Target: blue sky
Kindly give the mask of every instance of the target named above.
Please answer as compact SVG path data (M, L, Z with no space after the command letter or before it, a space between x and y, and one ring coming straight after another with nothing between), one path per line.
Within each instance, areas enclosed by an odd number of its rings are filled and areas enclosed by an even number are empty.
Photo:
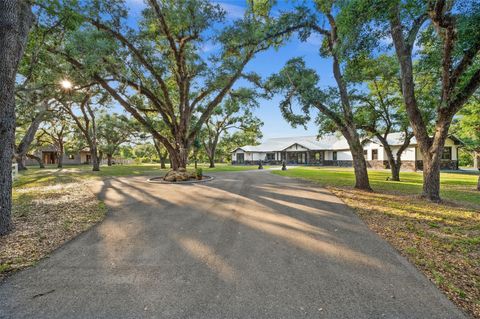
M259 74L264 78L280 70L288 60L294 57L304 57L308 67L316 69L320 77L321 85L326 86L335 85L330 60L321 58L318 53L320 45L320 38L316 36L312 36L305 42L301 42L296 39L292 39L289 43L279 49L270 49L257 55L247 66L247 71L254 71ZM307 125L307 131L302 127L292 128L283 118L278 106L281 96L275 96L272 100L260 100L260 107L253 112L265 123L262 129L264 139L275 137L293 136L312 135L316 135L318 131L316 125L312 122ZM245 7L245 0L224 0L215 2L220 4L227 13L227 19L232 20L242 17ZM127 0L130 10L130 19L135 20L139 15L144 5L142 0ZM292 5L292 1L278 0L276 9L280 10ZM207 46L206 50L210 50Z

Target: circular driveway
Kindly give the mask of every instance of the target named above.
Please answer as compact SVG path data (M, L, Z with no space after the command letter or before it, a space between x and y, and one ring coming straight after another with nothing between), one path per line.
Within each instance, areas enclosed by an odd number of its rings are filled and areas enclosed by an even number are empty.
M103 222L62 247L36 266L12 276L0 285L0 318L344 318L432 318L439 319L466 318L429 281L384 241L370 231L358 217L336 197L324 189L310 183L274 175L266 170L232 173L218 173L212 182L189 185L153 184L145 182L145 177L116 178L92 184L92 188L109 207L109 214Z

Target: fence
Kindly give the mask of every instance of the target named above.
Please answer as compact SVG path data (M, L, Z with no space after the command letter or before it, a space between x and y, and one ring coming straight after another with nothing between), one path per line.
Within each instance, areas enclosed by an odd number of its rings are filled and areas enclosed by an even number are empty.
M112 164L117 165L127 165L134 164L135 162L134 160L130 159L113 158L112 160ZM101 162L102 165L106 165L108 163L107 159L102 159Z
M18 164L14 163L16 164L12 164L12 180L15 180L18 175Z

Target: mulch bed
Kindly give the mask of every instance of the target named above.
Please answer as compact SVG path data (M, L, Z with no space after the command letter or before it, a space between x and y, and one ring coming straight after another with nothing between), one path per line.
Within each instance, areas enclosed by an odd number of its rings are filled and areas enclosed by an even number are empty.
M13 222L14 230L5 236L0 237L0 280L10 273L32 265L72 238L89 228L104 218L106 211L105 207L88 188L85 183L70 183L51 186L20 188L14 188Z
M427 202L414 196L384 193L373 193L344 188L330 188L330 190L356 211L369 227L386 240L414 264L432 281L457 305L474 318L480 318L480 210L451 203L438 204Z

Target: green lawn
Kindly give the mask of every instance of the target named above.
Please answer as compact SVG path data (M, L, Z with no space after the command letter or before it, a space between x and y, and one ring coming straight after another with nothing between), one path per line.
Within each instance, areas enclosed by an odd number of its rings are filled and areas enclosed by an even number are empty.
M467 172L449 173L441 172L441 195L443 199L453 201L469 204L480 207L480 194L476 189L478 172ZM286 171L273 171L274 174L306 179L314 181L323 186L342 187L351 187L354 183L354 178L353 169L349 168L315 167L301 167L290 169ZM401 172L401 182L387 181L387 177L391 176L388 170L369 170L370 184L375 191L388 192L403 194L419 194L422 190L422 172Z
M99 179L111 177L132 176L153 176L162 175L166 173L168 169L161 170L159 164L133 164L131 165L125 165L101 166L100 172L93 172L90 165L68 165L61 169L56 168L53 164L44 169L40 169L35 167L31 167L26 171L20 173L18 179L14 182L14 187L33 187L45 185L53 185L91 179ZM208 168L208 164L199 164L198 167L202 168L204 173L213 172L244 171L257 169L257 166L234 166L226 164L216 164L216 168ZM194 165L190 165L188 169L194 169ZM267 169L268 165L263 168Z
M12 215L14 230L6 236L0 237L0 280L8 274L34 264L39 260L66 241L76 236L104 218L106 212L106 208L89 189L88 181L125 176L163 176L168 169L161 170L159 164L138 164L136 165L126 165L102 166L100 172L93 172L91 165L68 165L61 169L53 165L43 169L31 167L26 171L21 172L14 183L13 194L13 210ZM257 166L235 166L224 164L216 164L216 168L208 168L208 164L199 164L205 174L212 172L240 171L257 169ZM193 164L187 169L194 170Z
M349 206L354 209L370 228L388 241L438 285L452 301L476 318L480 318L480 233L480 192L476 190L478 172L441 172L441 195L444 201L438 204L423 200L419 195L422 189L422 174L413 172L401 172L401 182L386 181L389 171L369 170L370 183L375 192L367 192L353 189L354 177L353 169L325 167L300 167L282 171L271 171L275 174L310 180L329 189Z

